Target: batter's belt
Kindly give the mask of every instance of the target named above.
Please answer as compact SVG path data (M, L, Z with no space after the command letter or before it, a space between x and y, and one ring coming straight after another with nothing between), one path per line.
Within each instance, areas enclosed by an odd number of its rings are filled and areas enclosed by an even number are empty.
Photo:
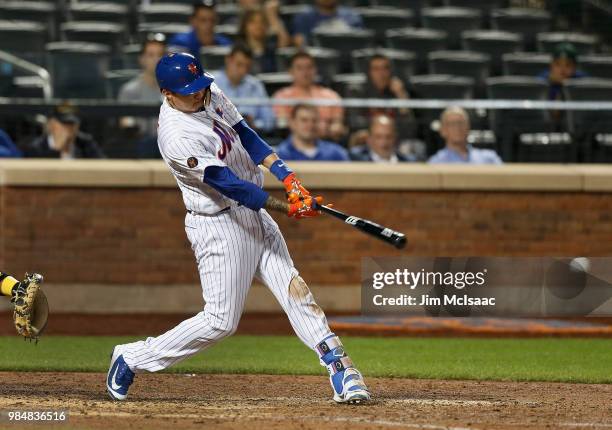
M187 213L192 214L190 215L205 216L210 217L219 215L223 213L227 212L238 207L243 206L239 203L238 202L236 206L229 206L219 211L212 214L198 212L187 209Z

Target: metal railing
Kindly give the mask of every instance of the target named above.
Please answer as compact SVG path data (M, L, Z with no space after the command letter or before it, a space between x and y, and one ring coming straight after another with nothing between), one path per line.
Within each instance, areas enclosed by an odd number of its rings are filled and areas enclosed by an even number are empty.
M51 100L53 97L53 91L51 81L51 76L47 70L35 64L22 59L5 51L0 51L0 61L2 61L10 64L14 67L21 70L32 74L40 79L44 100Z
M403 100L346 98L342 99L275 99L237 98L232 100L236 105L247 106L294 106L298 104L306 104L316 106L335 106L349 108L387 108L398 109L402 108L417 109L443 109L449 106L458 106L468 109L479 109L506 110L510 109L527 110L591 111L596 110L612 111L612 101L555 101L533 100L479 99L411 99ZM160 103L119 101L107 99L70 99L71 102L89 114L96 112L103 114L127 115L132 114L158 114ZM37 113L37 108L43 106L52 107L64 100L59 99L15 98L0 97L0 114L4 114L19 111L28 111Z

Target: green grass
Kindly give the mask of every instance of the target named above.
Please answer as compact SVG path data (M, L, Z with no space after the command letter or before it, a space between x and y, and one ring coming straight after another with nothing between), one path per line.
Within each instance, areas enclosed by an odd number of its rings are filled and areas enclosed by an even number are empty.
M447 379L580 382L589 383L612 383L612 339L510 339L432 338L373 338L343 337L344 345L362 372L368 376ZM293 336L234 336L168 370L172 372L205 373L319 374L325 373L315 356ZM0 337L0 370L41 371L72 371L103 372L107 370L110 351L115 344L136 340L129 337L72 337L46 336L37 346L13 337Z

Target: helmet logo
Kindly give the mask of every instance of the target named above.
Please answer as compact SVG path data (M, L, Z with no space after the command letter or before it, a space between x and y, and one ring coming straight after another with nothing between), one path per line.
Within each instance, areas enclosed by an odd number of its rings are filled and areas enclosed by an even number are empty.
M193 63L192 63L187 66L187 67L190 72L195 75L199 74L198 73L198 69L197 66Z

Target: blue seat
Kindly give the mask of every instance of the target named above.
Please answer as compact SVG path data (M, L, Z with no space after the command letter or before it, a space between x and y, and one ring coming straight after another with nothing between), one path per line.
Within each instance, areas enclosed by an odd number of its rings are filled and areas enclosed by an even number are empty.
M386 39L387 47L397 50L402 50L412 52L416 55L416 63L417 73L427 73L427 56L431 51L443 50L447 48L447 33L443 31L429 29L415 28L406 28L404 29L395 29L386 31L385 35Z
M581 151L584 161L591 162L612 162L612 111L599 109L593 110L569 111L567 117L569 129L577 141L582 143ZM581 78L566 81L564 85L564 92L567 100L576 101L604 101L609 102L612 98L612 79L586 78Z
M589 76L601 78L612 79L612 55L595 54L591 55L578 56L578 64L580 69L586 72Z
M105 76L109 68L110 58L110 48L106 45L82 42L54 42L46 45L48 59L47 61L52 80L55 98L106 98Z
M356 8L357 12L361 15L365 28L369 29L374 31L378 40L384 43L384 34L387 29L413 27L416 23L414 13L405 8L380 6L374 7L368 7Z
M527 139L521 145L521 137L525 134L546 134L554 131L553 122L549 111L542 109L538 110L524 109L508 109L498 110L492 109L489 113L490 127L495 133L501 144L502 158L507 161L536 161L526 155L541 141L535 138ZM487 79L488 99L517 100L548 100L549 87L547 83L535 77L519 76L501 76Z
M463 49L470 51L480 52L488 54L491 58L491 71L494 76L502 73L502 56L507 53L516 52L523 50L523 40L520 34L495 30L476 30L474 31L464 31L461 35Z
M167 3L155 3L153 4L144 4L138 8L140 22L160 22L184 24L188 23L192 12L192 7L187 5Z
M0 3L0 17L4 20L19 20L35 22L42 24L47 27L48 35L48 40L52 40L56 38L57 32L57 8L54 3L46 1L29 1L7 0Z
M125 27L120 24L105 22L83 21L74 21L63 23L60 27L64 40L69 41L87 42L106 45L114 51L119 51L123 45L126 39L126 34Z
M535 50L536 44L535 34L549 31L552 24L552 16L548 11L531 8L508 8L506 9L496 9L491 12L491 26L493 29L521 34L525 43L525 47L528 51Z
M69 20L74 21L93 21L124 24L124 26L128 24L130 17L130 5L110 2L82 1L70 2L67 9Z
M561 43L566 42L573 44L579 55L587 55L596 53L597 49L598 39L596 36L580 33L562 32L550 32L548 33L540 33L536 35L538 51L543 52L550 53L554 51L555 47Z
M49 39L49 34L44 24L32 21L6 20L0 20L0 50L6 51L25 60L39 65L44 66L45 62L45 58L44 47Z
M488 54L469 51L433 51L428 56L430 73L435 74L446 74L473 78L478 88L484 89L485 81L490 76L490 57Z
M480 10L476 9L460 7L438 7L434 8L424 8L421 12L421 18L423 27L435 30L445 31L447 35L447 46L450 48L459 48L461 40L460 36L463 31L474 30L481 28L482 14Z
M550 54L527 52L513 52L513 53L502 54L503 70L503 74L508 76L512 75L525 76L537 76L544 71L548 69L552 58Z

